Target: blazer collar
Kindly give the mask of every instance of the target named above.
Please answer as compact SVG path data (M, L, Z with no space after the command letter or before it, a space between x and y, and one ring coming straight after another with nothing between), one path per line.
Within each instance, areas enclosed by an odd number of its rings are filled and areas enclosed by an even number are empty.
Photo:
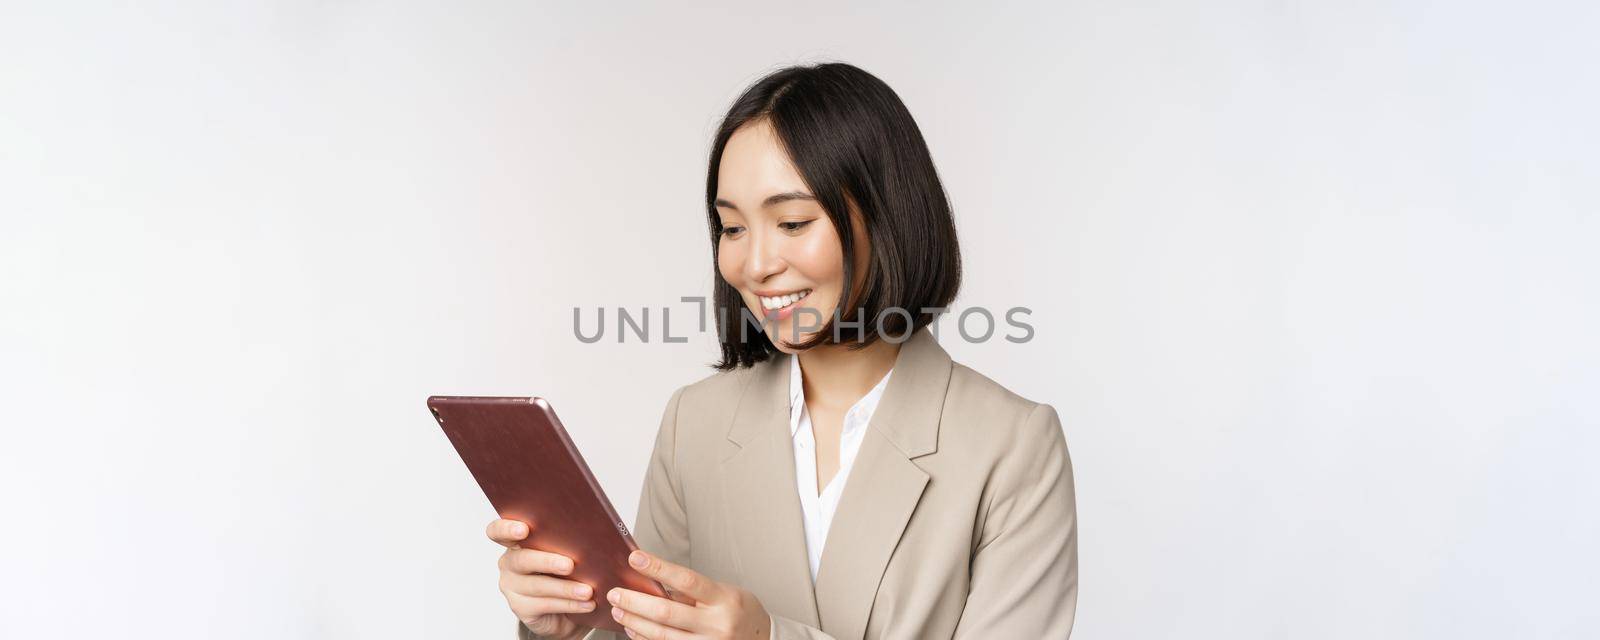
M880 429L908 459L932 453L937 449L938 419L942 410L942 400L950 378L952 360L927 329L923 327L902 344L887 387L871 422L870 429ZM781 354L757 365L744 389L739 406L740 418L782 409L786 415L790 408L792 355ZM727 434L728 439L741 447L765 433L759 421L735 419Z
M937 451L939 422L952 368L950 357L925 328L902 344L892 375L866 433L832 521L815 583L811 580L789 428L790 355L781 355L758 365L746 382L726 438L733 444L721 462L724 518L729 525L734 560L744 587L760 597L769 612L820 628L840 640L862 637L882 575L929 478L911 459Z

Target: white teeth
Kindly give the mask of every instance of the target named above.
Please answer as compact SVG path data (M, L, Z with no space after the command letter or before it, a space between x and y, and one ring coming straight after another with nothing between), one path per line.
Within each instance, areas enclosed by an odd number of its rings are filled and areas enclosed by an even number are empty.
M784 296L772 297L758 296L764 309L773 310L781 309L794 303L803 298L811 292L811 290L804 290L799 292L790 294Z

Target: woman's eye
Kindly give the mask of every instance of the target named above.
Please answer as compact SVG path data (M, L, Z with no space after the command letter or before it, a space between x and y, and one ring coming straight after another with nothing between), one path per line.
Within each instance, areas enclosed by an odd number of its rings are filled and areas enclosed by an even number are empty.
M727 226L722 228L721 235L727 237L731 237L736 235L744 229L742 227L732 226Z
M806 221L795 221L783 222L778 225L786 231L797 231L812 221L808 220Z

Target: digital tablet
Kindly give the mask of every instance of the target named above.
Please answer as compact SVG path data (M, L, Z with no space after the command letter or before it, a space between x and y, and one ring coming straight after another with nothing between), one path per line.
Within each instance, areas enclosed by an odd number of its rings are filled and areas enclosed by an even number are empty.
M561 554L574 560L574 570L564 578L584 583L593 588L594 611L566 614L579 625L622 632L622 627L613 620L606 594L615 586L669 598L662 584L637 572L628 563L629 554L638 547L549 404L541 398L432 396L427 401L429 409L500 517L531 523L530 535L518 546Z

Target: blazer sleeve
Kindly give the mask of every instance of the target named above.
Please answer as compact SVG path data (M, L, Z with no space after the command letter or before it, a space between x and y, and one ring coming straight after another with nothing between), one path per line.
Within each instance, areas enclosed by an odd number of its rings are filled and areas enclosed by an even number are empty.
M1007 460L998 467L993 478L994 492L972 565L968 596L953 638L957 640L988 638L1068 638L1073 625L1077 599L1077 536L1074 479L1061 423L1054 408L1045 403L1035 406Z
M632 535L639 547L673 563L689 566L689 551L688 520L679 477L676 467L677 419L678 409L684 388L679 388L672 395L661 419L646 472ZM628 640L625 634L595 629L585 636L585 640ZM518 620L517 627L519 640L541 640L546 637L533 634ZM596 598L604 598L604 593L597 593Z

